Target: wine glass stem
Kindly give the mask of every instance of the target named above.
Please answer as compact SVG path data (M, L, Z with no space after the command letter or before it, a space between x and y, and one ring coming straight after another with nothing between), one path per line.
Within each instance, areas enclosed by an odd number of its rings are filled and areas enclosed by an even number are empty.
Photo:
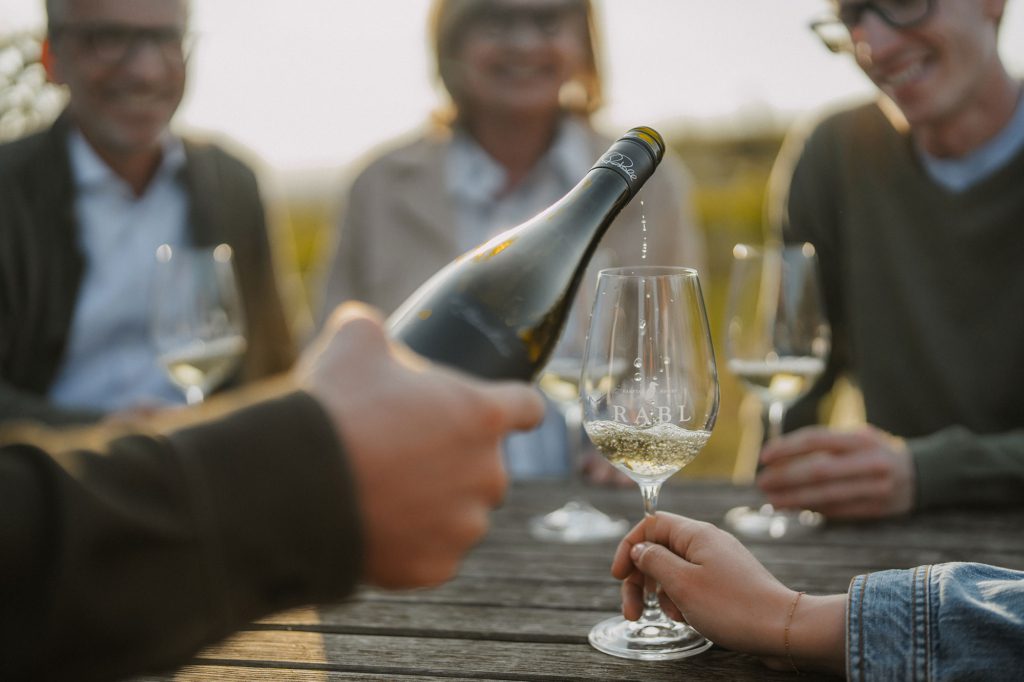
M768 409L768 429L767 440L773 440L780 437L783 432L783 425L785 413L785 404L778 400L769 402ZM760 508L759 513L766 516L773 516L775 512L774 506L769 503L765 503ZM759 458L757 467L759 473L762 466Z
M577 400L563 406L562 410L566 426L568 457L570 472L579 471L581 463L582 445L582 408Z
M772 440L780 437L783 432L783 426L785 411L785 404L780 401L771 401L768 407L768 440Z
M657 511L658 497L662 482L640 484L644 507L645 523L645 541L654 542L654 517ZM644 608L642 620L660 620L664 618L658 599L658 583L650 577L645 577L644 588Z

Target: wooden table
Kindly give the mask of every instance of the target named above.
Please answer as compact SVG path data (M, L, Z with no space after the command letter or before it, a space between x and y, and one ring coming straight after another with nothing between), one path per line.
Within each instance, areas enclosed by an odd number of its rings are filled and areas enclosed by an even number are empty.
M165 676L141 678L147 681L192 680L534 680L794 680L793 674L770 672L755 659L715 647L695 657L671 662L632 662L595 652L586 642L589 626L619 610L618 584L608 574L615 542L595 545L552 545L532 539L526 529L529 517L556 508L577 490L554 484L514 485L486 540L468 556L457 579L437 589L395 593L367 589L335 607L301 609L269 618L200 654L192 665ZM781 542L746 542L755 555L789 587L818 594L845 592L851 576L868 571L950 561L981 561L1024 570L1024 512L996 513L974 511L933 513L906 519L856 524L831 524L818 536ZM754 491L727 485L692 483L668 484L662 492L661 509L718 523L729 507L757 502ZM585 497L602 509L637 521L641 516L639 490L586 489Z

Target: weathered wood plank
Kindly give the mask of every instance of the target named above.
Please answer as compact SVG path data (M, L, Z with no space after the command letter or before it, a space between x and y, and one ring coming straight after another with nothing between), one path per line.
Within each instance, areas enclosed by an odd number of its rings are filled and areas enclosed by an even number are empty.
M258 667L242 665L190 665L176 672L135 678L132 682L335 682L345 680L364 680L368 682L393 682L399 675L393 674L380 674L365 672L344 672L306 668L298 669L289 669L278 666L272 667ZM399 676L402 682L479 682L479 678L423 676L412 674Z
M789 568L816 571L832 567L859 572L883 568L897 568L952 561L977 561L1020 569L1024 568L1024 549L1014 551L993 549L974 551L960 547L923 549L901 546L886 547L846 546L797 546L781 544L762 543L748 546L752 553L772 570ZM586 555L567 553L540 544L512 551L482 546L468 556L460 571L460 576L504 578L519 577L536 581L587 582L611 580L610 567L614 549L610 548L604 553Z
M482 679L530 680L583 680L606 679L648 681L690 679L719 680L791 680L791 674L771 672L753 658L718 650L709 651L694 658L668 662L639 662L622 660L599 653L585 644L514 643L431 638L427 639L324 634L280 631L254 631L240 634L202 652L197 662L209 665L236 665L243 662L247 666L346 672L362 672L379 675Z
M317 609L304 609L286 612L260 621L252 628L304 630L353 634L357 633L402 636L429 636L468 639L493 639L509 641L556 642L585 643L588 630L593 624L609 616L612 612L571 609L539 609L493 606L355 601L350 603Z

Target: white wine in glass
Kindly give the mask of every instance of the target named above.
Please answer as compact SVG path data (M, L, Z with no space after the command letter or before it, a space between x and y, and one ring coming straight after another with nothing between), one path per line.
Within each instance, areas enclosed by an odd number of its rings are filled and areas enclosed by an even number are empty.
M726 355L728 368L758 398L767 414L767 438L772 439L781 436L786 409L809 390L824 370L831 344L830 328L826 319L818 281L816 253L812 244L803 243L766 249L738 243L734 248L727 305ZM725 523L736 533L747 537L776 539L817 530L825 520L820 514L807 510L778 510L768 503L756 508L740 507L729 510Z
M165 244L157 249L157 268L151 327L160 362L171 381L183 391L187 404L201 403L210 392L228 379L237 367L246 350L243 313L232 263L232 251L228 245L222 244L210 249L175 247Z
M581 391L585 431L602 455L639 485L648 524L656 512L658 495L663 482L691 462L708 441L719 407L718 377L698 275L693 269L665 267L604 269L600 274L584 358ZM619 657L644 660L666 660L696 655L713 644L690 626L667 618L659 606L656 584L649 580L644 589L644 611L639 621L629 621L618 615L595 625L588 639L597 650Z

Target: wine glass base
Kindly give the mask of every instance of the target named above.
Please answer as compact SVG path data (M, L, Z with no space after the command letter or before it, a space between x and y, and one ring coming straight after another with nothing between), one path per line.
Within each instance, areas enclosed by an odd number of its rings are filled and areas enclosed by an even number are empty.
M592 628L588 637L591 646L598 650L616 657L638 660L671 660L692 656L707 650L714 644L687 624L668 619L628 621L621 616L615 616L599 623Z
M629 524L625 519L613 518L595 508L584 500L574 498L558 509L544 515L531 518L529 524L531 535L537 539L550 542L575 543L597 542L621 539L629 528Z
M785 538L790 538L817 532L823 527L825 520L822 514L808 510L776 510L770 505L766 504L759 508L739 507L729 510L725 516L726 525L736 534L748 538L774 540Z

